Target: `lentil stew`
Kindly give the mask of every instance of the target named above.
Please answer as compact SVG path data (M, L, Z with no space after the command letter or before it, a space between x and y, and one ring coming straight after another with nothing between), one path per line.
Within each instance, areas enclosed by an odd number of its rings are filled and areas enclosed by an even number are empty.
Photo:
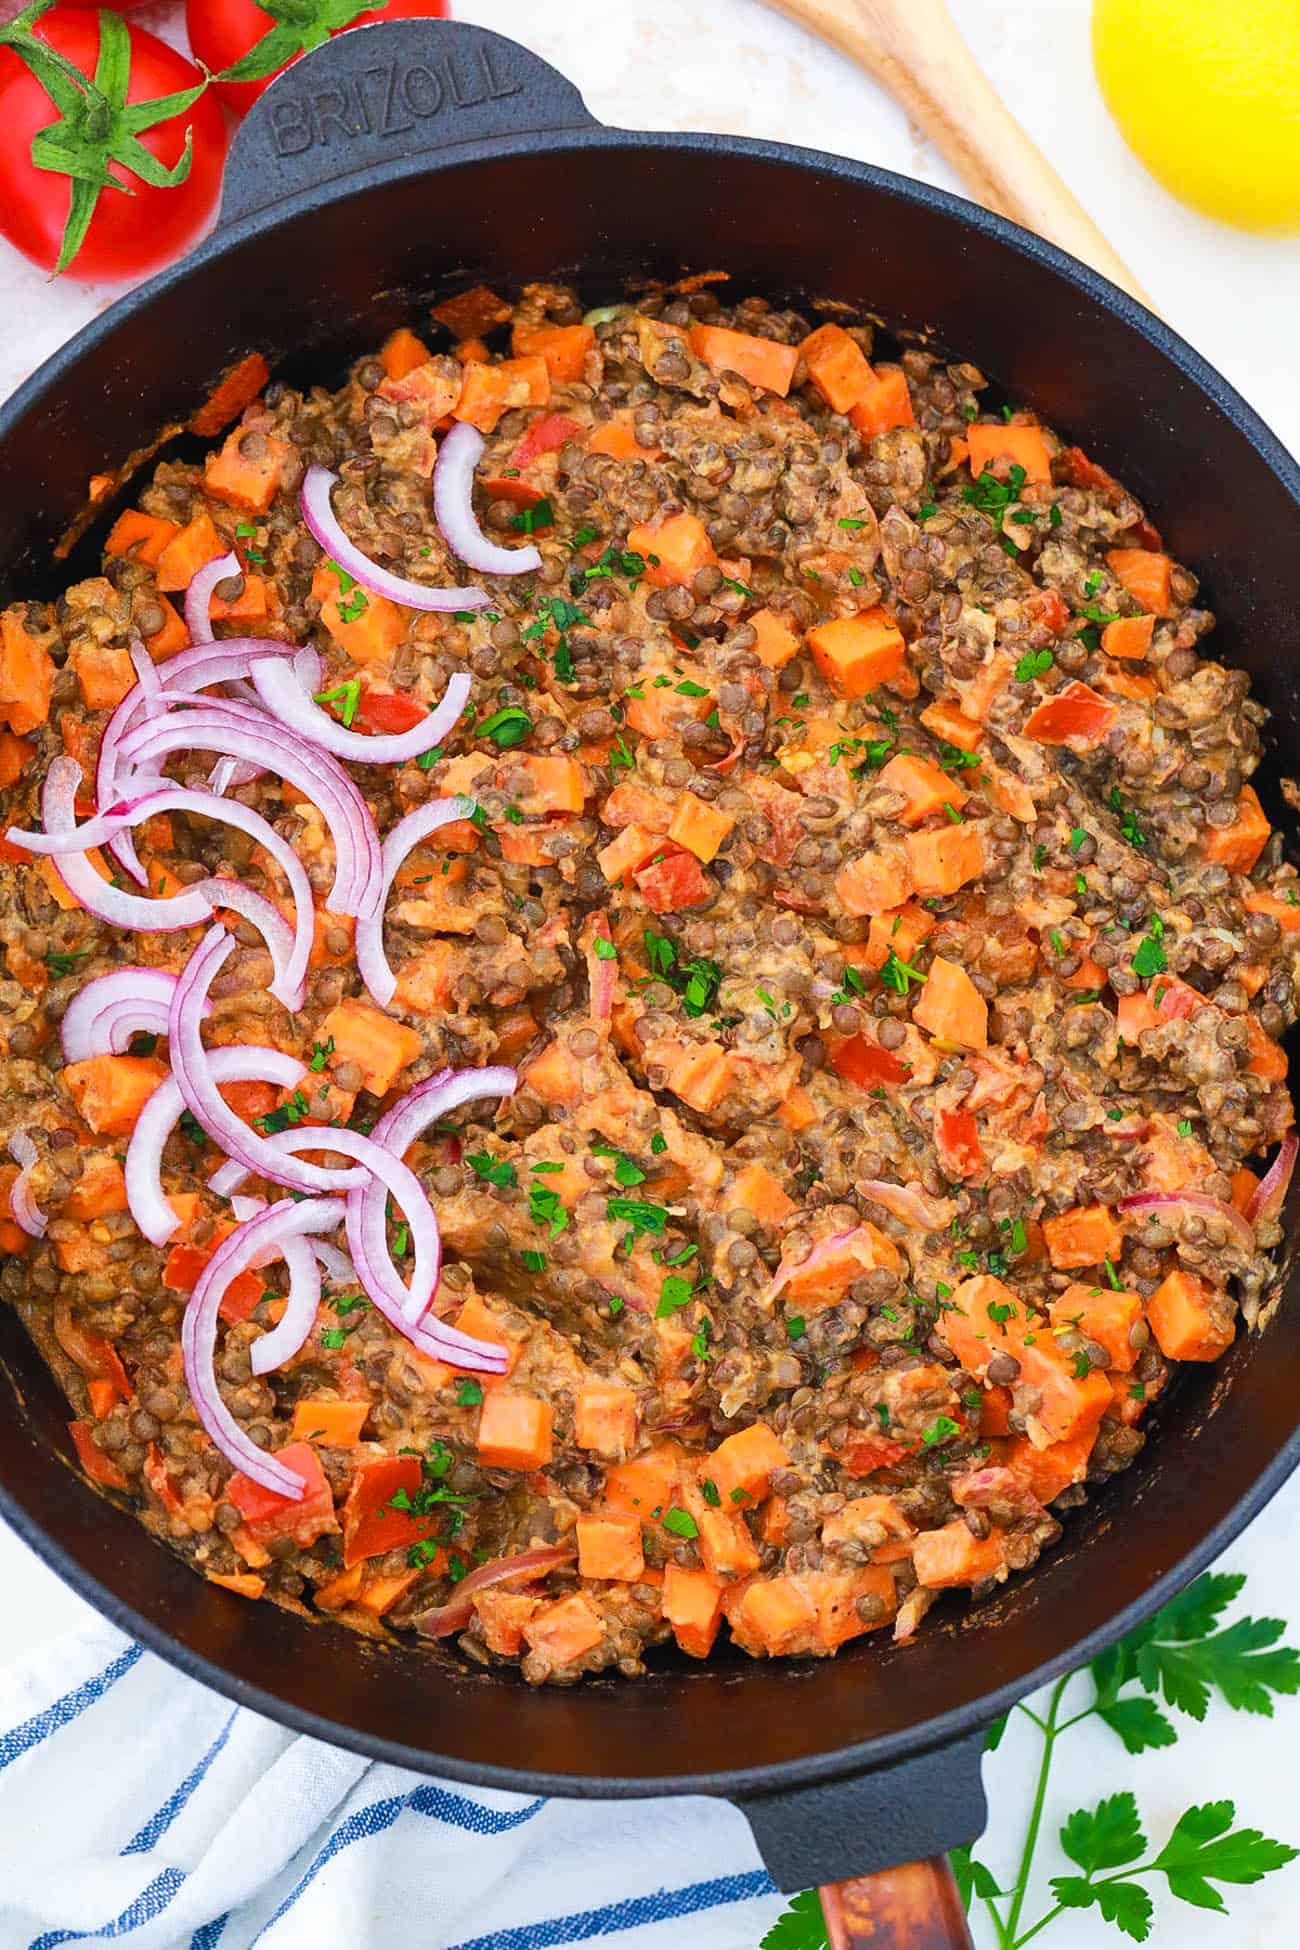
M983 1589L1032 1564L1070 1508L1137 1454L1145 1412L1183 1361L1211 1361L1268 1312L1293 1142L1282 1035L1293 1019L1300 889L1250 785L1263 717L1243 677L1199 653L1214 620L1134 498L1028 412L987 410L983 374L915 347L889 358L869 323L724 302L708 283L585 314L565 288L533 285L515 305L479 290L438 309L435 334L397 333L334 393L265 386L206 464L166 462L108 536L103 575L3 616L0 762L9 834L0 864L7 1202L0 1283L68 1392L82 1466L206 1576L250 1597L336 1614L362 1630L451 1634L470 1659L517 1661L533 1683L637 1671L658 1642L706 1657L722 1626L748 1654L823 1654L877 1626L906 1638L945 1588ZM11 836L40 827L50 762L69 757L91 778L107 723L140 678L133 638L160 668L190 645L180 595L230 549L239 563L211 592L215 633L315 646L318 698L349 731L400 738L469 674L470 705L440 746L399 764L348 763L381 835L440 795L473 802L404 860L386 910L392 1000L365 999L350 916L326 907L339 863L315 803L274 771L225 788L298 856L316 903L305 1003L285 1009L265 933L232 912L235 955L211 983L208 1047L266 1045L304 1066L301 1083L230 1082L227 1106L266 1137L312 1125L369 1133L402 1094L445 1068L513 1067L518 1088L434 1125L406 1155L437 1214L445 1255L432 1313L506 1354L504 1375L465 1369L414 1347L337 1260L309 1333L285 1366L258 1373L252 1353L286 1313L284 1265L242 1271L224 1295L215 1366L226 1407L250 1443L298 1469L308 1494L292 1503L231 1468L190 1398L180 1346L186 1299L241 1216L208 1182L222 1155L191 1115L166 1143L163 1182L180 1230L163 1248L143 1238L127 1197L126 1142L169 1069L163 1036L69 1064L60 1027L86 984L128 964L177 973L200 936L112 929ZM429 475L456 421L483 434L477 501L488 533L541 554L534 574L486 577L488 608L439 614L366 593L312 538L298 499L308 468L337 471L336 517L365 556L432 587L464 579L433 514ZM224 876L285 907L284 868L248 835L179 810L153 816L136 834L155 898ZM199 791L214 765L196 737L169 775ZM396 1210L386 1240L399 1265L412 1244Z

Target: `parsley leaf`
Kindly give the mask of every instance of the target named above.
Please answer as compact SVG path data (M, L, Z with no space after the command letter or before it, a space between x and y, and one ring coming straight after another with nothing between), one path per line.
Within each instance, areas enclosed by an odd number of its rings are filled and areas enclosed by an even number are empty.
M828 1950L829 1938L818 1891L811 1888L793 1897L787 1908L762 1938L760 1950Z
M478 1176L488 1183L502 1189L513 1187L518 1180L513 1162L504 1158L495 1159L486 1151L465 1155L464 1161Z

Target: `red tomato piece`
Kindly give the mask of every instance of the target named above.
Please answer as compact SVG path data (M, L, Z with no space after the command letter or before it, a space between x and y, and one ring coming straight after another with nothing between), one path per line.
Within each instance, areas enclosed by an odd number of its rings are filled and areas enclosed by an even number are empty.
M972 1111L961 1109L939 1109L936 1113L934 1125L935 1140L941 1166L948 1178L965 1180L984 1172L986 1162L980 1143L977 1119Z
M429 715L427 708L417 700L404 693L362 688L354 718L354 727L376 734L401 734L418 724Z
M1100 744L1115 722L1116 709L1086 684L1075 681L1030 713L1023 726L1024 735L1039 742L1059 745L1072 741L1087 750Z
M408 1547L433 1535L438 1528L438 1516L419 1516L404 1508L392 1508L393 1497L415 1498L422 1485L422 1468L419 1456L381 1457L359 1465L342 1509L344 1568L396 1548Z
M187 128L192 132L193 157L187 178L173 187L150 187L120 164L110 163L111 172L132 192L103 191L72 265L79 278L135 279L178 257L200 231L218 200L227 136L220 106L209 91L185 111L143 132L139 140L168 169L183 158ZM71 202L71 180L67 175L34 167L30 155L33 137L60 119L44 87L9 47L0 53L0 231L32 262L51 270L58 260ZM109 16L113 29L130 37L129 105L146 102L195 87L203 81L199 69L159 38L135 26L123 27ZM94 11L60 7L37 22L33 33L90 78L95 74L101 43L101 17Z
M839 1455L840 1463L847 1474L856 1478L866 1477L899 1461L913 1446L885 1436L865 1433L852 1433Z
M655 913L662 914L705 903L709 900L711 891L698 862L692 855L683 851L670 854L638 870L633 877L648 907Z
M234 66L286 18L305 35L309 25L328 25L328 16L340 11L318 0L314 9L298 5L291 10L268 0L262 5L253 0L186 0L186 23L190 45L196 57L216 74ZM355 0L355 17L340 27L330 27L331 36L381 20L417 18L445 18L449 11L447 0ZM236 115L244 116L274 78L299 57L297 53L272 72L255 81L239 83L216 82L215 92Z
M908 1079L908 1067L891 1052L887 1051L873 1038L858 1032L853 1036L830 1044L830 1065L840 1077L865 1089L897 1087Z
M239 1471L226 1484L225 1497L241 1512L245 1528L260 1545L274 1537L289 1536L304 1548L325 1532L338 1529L332 1494L317 1452L309 1441L291 1444L276 1452L276 1460L303 1478L307 1490L300 1501L278 1495Z
M582 440L587 430L575 419L563 414L546 414L525 431L510 455L510 466L523 469L541 455L559 450L568 440Z
M183 1243L172 1248L164 1267L162 1278L163 1285L173 1290L191 1292L215 1251L215 1244L206 1249ZM233 1324L247 1319L258 1305L265 1290L265 1283L260 1275L246 1269L230 1282L220 1304L219 1312L222 1319Z

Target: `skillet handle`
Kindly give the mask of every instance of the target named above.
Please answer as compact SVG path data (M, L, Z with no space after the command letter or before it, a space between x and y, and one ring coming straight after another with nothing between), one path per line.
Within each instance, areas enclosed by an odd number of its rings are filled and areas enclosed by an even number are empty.
M831 1950L973 1950L973 1942L950 1864L945 1856L912 1862L866 1877L822 1887L820 1895Z
M338 35L295 63L259 98L234 136L225 174L221 219L223 227L275 203L369 169L424 152L494 139L595 126L577 88L540 58L513 41L469 23L448 20L408 19L375 23Z

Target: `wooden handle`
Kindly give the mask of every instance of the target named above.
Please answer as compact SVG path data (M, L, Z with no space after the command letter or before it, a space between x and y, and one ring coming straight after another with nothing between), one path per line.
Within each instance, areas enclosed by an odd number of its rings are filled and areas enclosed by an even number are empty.
M822 1887L820 1893L828 1931L830 1950L973 1950L972 1940L948 1859L941 1857L912 1863L855 1880Z
M768 0L770 4L825 39L865 69L890 92L960 176L971 196L985 207L1016 222L1071 253L1153 310L1149 297L1045 157L1008 110L972 56L953 23L945 0Z

